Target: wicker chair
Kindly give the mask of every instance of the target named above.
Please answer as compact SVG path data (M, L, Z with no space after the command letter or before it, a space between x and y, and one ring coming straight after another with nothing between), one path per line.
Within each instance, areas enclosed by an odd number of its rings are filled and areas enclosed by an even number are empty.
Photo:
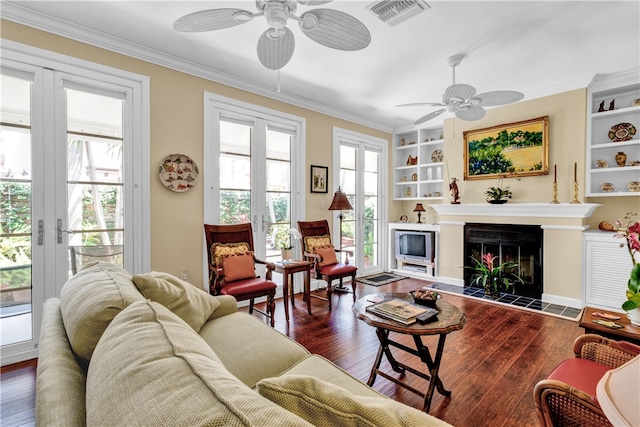
M569 359L561 363L547 378L537 383L534 390L534 398L541 425L546 426L553 426L600 427L612 425L604 414L595 397L595 387L606 370L616 368L632 359L638 355L638 346L622 341L616 341L593 334L586 334L576 338L573 349L576 359ZM582 390L578 387L584 388L590 390Z

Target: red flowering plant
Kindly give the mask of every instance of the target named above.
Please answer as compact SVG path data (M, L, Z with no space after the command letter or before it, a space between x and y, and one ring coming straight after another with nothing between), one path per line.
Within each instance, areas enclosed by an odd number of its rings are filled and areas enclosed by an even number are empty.
M471 257L475 265L464 267L476 271L471 280L471 285L477 285L483 288L487 294L498 295L501 290L508 290L510 286L514 285L516 282L523 283L522 278L516 272L519 265L512 261L506 261L496 266L498 257L490 253L483 254L480 261Z
M628 311L640 307L640 263L638 259L640 256L640 220L634 219L638 214L632 213L627 213L623 221L619 219L616 222L617 229L616 238L626 239L624 243L621 243L621 247L626 245L632 260L633 265L628 283L628 288L626 292L627 301L623 302L622 309Z

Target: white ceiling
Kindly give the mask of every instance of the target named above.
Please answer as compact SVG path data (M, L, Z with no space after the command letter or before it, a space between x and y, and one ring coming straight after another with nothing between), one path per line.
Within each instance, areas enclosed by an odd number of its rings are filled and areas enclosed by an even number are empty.
M640 1L428 1L430 9L394 27L386 25L365 9L372 1L336 1L320 7L333 8L351 14L365 24L372 34L372 43L362 51L344 52L324 47L307 38L292 19L287 24L295 35L296 49L292 59L280 72L281 93L277 93L277 72L263 68L257 57L255 44L266 27L265 18L257 18L246 24L214 32L198 33L179 33L172 29L173 22L183 15L205 9L229 7L255 11L255 1L2 1L2 17L212 79L224 83L384 130L409 124L436 107L396 107L397 103L440 102L444 89L452 83L451 69L445 59L454 54L466 55L456 72L456 82L470 84L480 92L499 90L516 90L525 93L525 100L587 86L595 74L620 72L640 68ZM299 5L298 14L313 7ZM433 125L449 115L436 118Z

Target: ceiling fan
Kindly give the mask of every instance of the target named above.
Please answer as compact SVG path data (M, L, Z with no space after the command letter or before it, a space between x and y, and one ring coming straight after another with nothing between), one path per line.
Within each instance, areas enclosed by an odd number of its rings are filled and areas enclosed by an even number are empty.
M173 29L182 32L200 32L220 30L243 24L257 17L264 16L269 27L258 40L257 49L258 58L265 67L274 70L278 70L287 64L292 57L295 47L295 40L292 32L286 25L289 18L298 22L303 34L318 43L331 48L347 51L359 50L368 46L371 40L371 35L365 25L351 15L332 9L314 9L306 11L299 16L296 15L297 5L316 6L328 3L333 0L255 0L257 12L233 8L223 8L203 10L183 16L174 22Z
M459 65L465 55L454 55L447 59L448 65L452 66L453 78L453 84L445 89L441 103L414 103L398 105L399 107L412 106L436 106L443 107L424 116L415 121L414 124L418 125L434 118L447 111L452 112L460 119L468 121L473 121L481 119L485 116L486 112L483 107L498 106L517 102L523 98L524 94L514 91L496 91L488 92L476 95L476 89L468 84L455 84L455 67Z

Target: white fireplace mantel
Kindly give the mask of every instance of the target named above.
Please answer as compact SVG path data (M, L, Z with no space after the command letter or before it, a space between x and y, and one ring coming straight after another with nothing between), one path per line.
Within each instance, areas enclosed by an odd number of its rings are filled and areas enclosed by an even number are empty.
M485 204L437 204L429 205L441 216L480 216L503 217L532 217L555 218L571 218L578 219L587 218L591 216L595 209L602 205L593 203L570 204L566 203L562 204L536 203L509 203L497 205L487 203Z

